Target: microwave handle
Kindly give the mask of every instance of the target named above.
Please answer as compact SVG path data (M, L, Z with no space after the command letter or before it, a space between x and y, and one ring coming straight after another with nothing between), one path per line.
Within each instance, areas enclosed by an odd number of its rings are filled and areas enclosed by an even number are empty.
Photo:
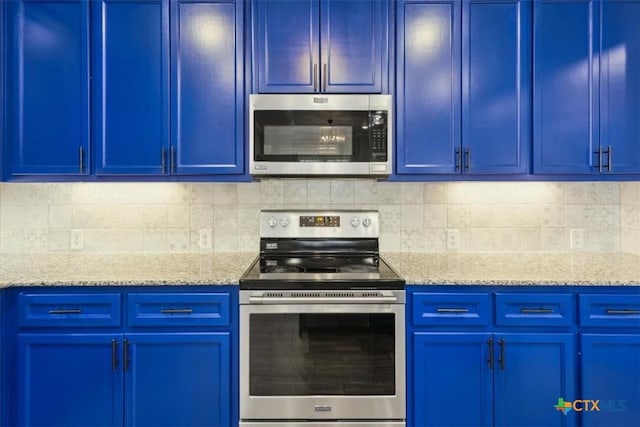
M327 70L327 63L324 63L323 66L322 81L323 79L323 91L326 92L327 90L328 73Z
M318 67L317 63L314 63L313 66L313 92L317 92L317 75Z

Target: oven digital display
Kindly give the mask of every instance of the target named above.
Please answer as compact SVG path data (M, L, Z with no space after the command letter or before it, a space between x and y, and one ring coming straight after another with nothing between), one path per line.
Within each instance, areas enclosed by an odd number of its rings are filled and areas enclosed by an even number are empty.
M340 216L300 216L300 227L340 227Z

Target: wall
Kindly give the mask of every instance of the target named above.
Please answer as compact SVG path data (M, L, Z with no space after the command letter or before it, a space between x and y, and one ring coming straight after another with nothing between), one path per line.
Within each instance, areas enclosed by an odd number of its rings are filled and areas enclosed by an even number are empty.
M640 183L621 183L621 251L640 255Z
M0 253L70 251L72 230L81 230L84 252L111 252L258 251L258 213L261 208L318 208L379 209L381 216L381 247L383 251L443 252L447 250L447 228L460 231L460 251L624 251L640 254L640 183L484 183L395 183L356 179L326 180L271 180L252 183L227 184L217 183L146 183L0 184ZM584 230L583 249L569 248L569 231L575 228ZM199 249L200 230L212 230L211 249Z

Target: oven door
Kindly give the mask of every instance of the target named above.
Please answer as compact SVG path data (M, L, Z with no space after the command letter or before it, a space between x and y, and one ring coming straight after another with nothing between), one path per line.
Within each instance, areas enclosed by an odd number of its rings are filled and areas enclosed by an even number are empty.
M254 420L385 420L402 422L405 418L405 335L404 291L395 291L402 294L401 303L332 303L326 300L315 304L311 298L305 297L306 303L296 303L294 298L284 303L252 304L240 305L240 417L243 421Z

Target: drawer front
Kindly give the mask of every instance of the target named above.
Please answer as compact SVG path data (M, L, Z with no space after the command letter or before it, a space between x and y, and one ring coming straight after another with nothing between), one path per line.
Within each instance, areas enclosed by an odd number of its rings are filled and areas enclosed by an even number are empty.
M128 325L133 326L230 326L230 295L224 292L218 293L133 293L128 296Z
M627 294L621 295L599 294L581 294L579 297L579 318L581 326L604 327L633 327L640 328L640 295L635 295Z
M439 325L462 326L481 326L488 325L491 320L491 300L489 294L477 293L429 293L415 292L412 299L413 305L413 324L417 326L434 326Z
M573 299L572 294L522 294L496 293L496 324L502 326L562 326L567 327L572 324L575 314Z
M115 293L93 294L41 294L21 293L18 298L19 326L23 328L30 327L117 327L121 325L121 301L120 294Z

